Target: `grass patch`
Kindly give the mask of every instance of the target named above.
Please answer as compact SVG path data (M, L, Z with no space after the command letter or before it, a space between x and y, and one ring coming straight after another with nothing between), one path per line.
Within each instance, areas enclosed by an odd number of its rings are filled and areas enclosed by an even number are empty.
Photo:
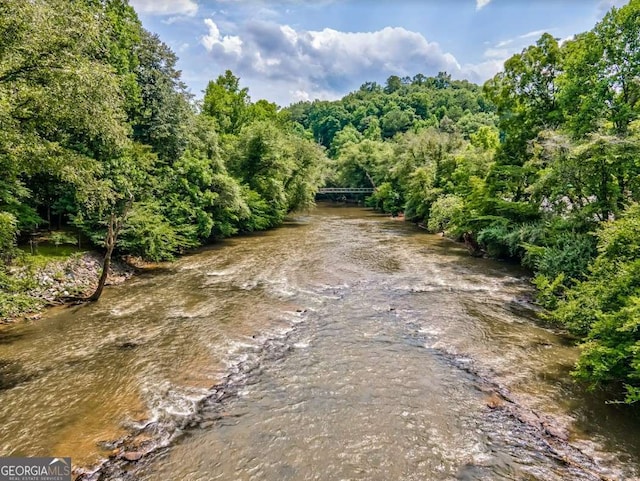
M5 319L36 311L42 307L43 303L41 300L29 296L22 293L8 293L0 291L0 319Z
M45 244L39 244L33 255L31 252L31 248L28 246L22 246L19 248L23 253L16 259L15 264L21 266L43 267L53 261L60 261L73 256L88 252L88 249L79 248L75 246L65 245L57 246Z

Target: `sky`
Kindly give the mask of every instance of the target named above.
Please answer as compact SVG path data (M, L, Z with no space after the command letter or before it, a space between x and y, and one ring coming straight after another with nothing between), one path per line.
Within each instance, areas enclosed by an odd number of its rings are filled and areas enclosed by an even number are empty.
M371 81L383 84L390 75L413 76L418 73L430 76L446 70L453 78L482 83L500 71L505 60L532 44L546 31L561 41L592 28L612 6L623 6L628 0L291 0L130 0L146 29L157 34L179 57L178 68L182 70L182 78L196 97L200 99L208 82L229 69L239 78L242 87L248 87L253 102L263 98L282 106L302 100L337 99Z

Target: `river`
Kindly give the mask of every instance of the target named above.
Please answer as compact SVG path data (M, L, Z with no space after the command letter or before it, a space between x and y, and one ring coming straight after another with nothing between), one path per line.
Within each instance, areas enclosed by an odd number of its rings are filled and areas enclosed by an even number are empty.
M0 455L70 455L82 480L493 480L636 479L640 472L640 420L629 407L605 404L606 396L585 393L571 382L569 373L578 351L567 340L540 325L527 300L533 293L526 273L514 265L469 257L463 246L367 210L323 205L269 232L230 239L140 275L125 284L108 288L97 304L50 310L38 321L16 324L0 330Z

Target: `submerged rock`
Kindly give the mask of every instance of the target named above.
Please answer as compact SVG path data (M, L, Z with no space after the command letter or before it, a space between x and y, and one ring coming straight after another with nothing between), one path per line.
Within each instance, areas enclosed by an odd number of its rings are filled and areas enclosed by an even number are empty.
M132 452L126 452L121 456L128 461L136 461L140 460L143 456L144 455L140 452L136 451Z

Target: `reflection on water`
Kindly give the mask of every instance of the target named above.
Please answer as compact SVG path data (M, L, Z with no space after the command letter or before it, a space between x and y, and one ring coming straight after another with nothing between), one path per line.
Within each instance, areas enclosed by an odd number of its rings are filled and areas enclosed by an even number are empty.
M578 353L567 341L535 324L535 315L526 304L531 289L524 271L492 260L470 258L463 247L403 223L359 209L323 206L275 231L228 240L107 291L99 304L53 310L40 321L12 326L0 331L0 442L1 455L71 455L75 465L90 466L109 454L128 433L134 433L139 450L165 444L136 463L108 462L102 475L104 479L374 480L407 479L592 479L629 477L638 471L640 419L629 418L629 409L605 404L601 398L583 393L568 381L568 372Z

